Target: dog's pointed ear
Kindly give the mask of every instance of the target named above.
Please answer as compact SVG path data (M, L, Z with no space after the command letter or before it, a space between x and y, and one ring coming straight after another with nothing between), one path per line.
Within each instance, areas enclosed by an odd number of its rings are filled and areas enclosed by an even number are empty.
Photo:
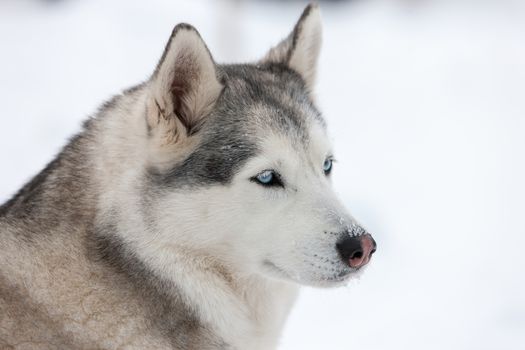
M151 129L160 128L169 141L175 141L182 137L188 136L198 130L205 117L211 110L222 90L222 86L217 77L216 66L206 45L195 28L186 24L179 24L174 29L168 43L151 79L151 91L148 103L148 124Z
M306 7L294 28L287 38L286 38L268 52L266 56L263 58L262 63L283 63L301 75L305 82L308 89L312 90L315 82L317 63L320 51L322 39L322 30L320 10L317 4L311 4Z

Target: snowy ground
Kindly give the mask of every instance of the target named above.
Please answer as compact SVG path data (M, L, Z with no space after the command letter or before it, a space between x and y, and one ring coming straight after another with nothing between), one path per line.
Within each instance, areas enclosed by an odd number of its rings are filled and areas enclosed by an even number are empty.
M386 1L362 1L324 7L325 39L319 74L318 99L331 128L337 152L335 186L355 216L373 232L380 248L366 274L348 287L334 290L304 289L285 329L281 349L525 349L525 261L521 249L525 249L525 5L518 1ZM197 26L218 61L248 61L259 57L291 29L303 6L300 2L284 5L277 1L240 4L218 1L118 0L70 1L45 7L29 0L0 0L0 203L6 200L20 186L47 163L99 103L121 89L149 77L173 25L183 20Z

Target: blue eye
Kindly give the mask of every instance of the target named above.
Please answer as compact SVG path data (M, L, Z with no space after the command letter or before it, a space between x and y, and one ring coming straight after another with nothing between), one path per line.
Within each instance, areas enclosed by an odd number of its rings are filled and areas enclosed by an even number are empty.
M253 177L251 180L263 186L269 187L272 186L284 187L279 175L275 172L272 170L266 170Z
M325 160L323 164L323 170L326 175L328 175L331 171L333 163L333 160L328 158L328 159Z
M257 180L261 183L263 184L267 184L271 183L274 177L274 173L272 171L266 170L268 171L265 171L256 176Z

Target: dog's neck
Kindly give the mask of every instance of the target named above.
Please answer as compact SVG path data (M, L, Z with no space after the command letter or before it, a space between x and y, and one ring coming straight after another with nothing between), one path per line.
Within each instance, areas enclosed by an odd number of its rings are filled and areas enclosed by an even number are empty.
M149 298L148 302L172 305L172 309L162 313L172 315L176 318L189 318L209 332L222 343L234 349L270 349L275 348L285 321L296 297L298 289L296 285L266 278L259 275L242 275L223 264L214 257L201 252L197 252L174 245L160 250L155 246L129 240L125 243L122 237L130 235L130 227L125 224L114 223L99 227L95 233L95 252L113 268L129 280L131 285ZM118 232L123 229L129 232ZM179 313L187 315L173 315Z

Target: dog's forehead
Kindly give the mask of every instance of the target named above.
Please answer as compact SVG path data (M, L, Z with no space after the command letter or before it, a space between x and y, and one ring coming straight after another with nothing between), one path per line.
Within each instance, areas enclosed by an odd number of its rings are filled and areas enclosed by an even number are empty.
M235 65L223 66L221 70L225 87L223 95L219 102L218 112L224 116L234 117L239 123L240 128L256 130L260 132L264 130L291 134L287 136L299 136L306 141L312 123L318 124L325 128L325 123L320 113L314 105L302 79L297 73L282 65L276 64L267 64L265 65ZM235 117L243 116L239 119Z

